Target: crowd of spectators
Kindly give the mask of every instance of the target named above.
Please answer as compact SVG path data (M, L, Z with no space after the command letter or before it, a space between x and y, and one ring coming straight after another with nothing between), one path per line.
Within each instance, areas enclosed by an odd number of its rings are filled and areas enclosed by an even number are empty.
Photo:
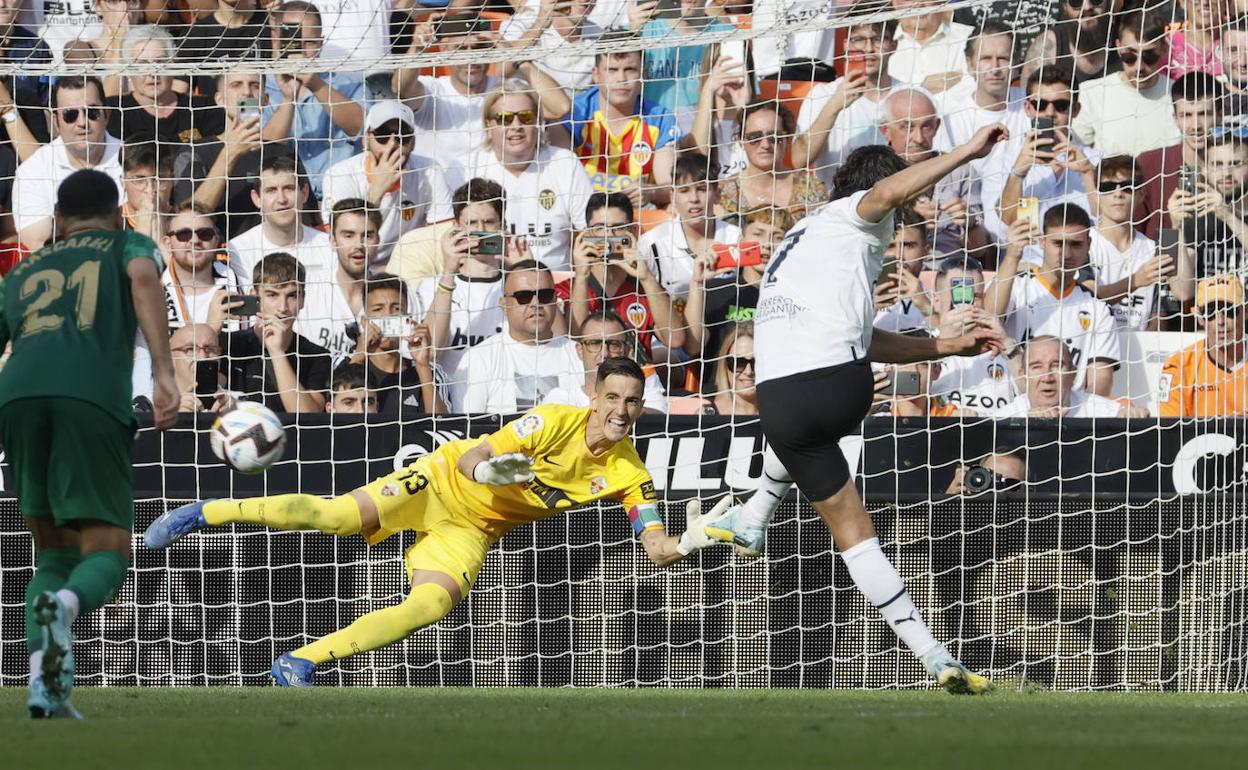
M876 0L847 9L847 25L721 42L734 29L825 19L835 5L811 0L511 0L88 0L0 4L0 104L0 270L57 239L54 199L57 183L77 168L97 168L117 181L125 225L159 244L184 411L215 410L242 396L285 412L515 412L543 402L588 404L595 369L604 356L630 355L647 367L646 411L755 415L752 319L768 262L783 258L785 233L828 201L840 163L859 147L886 145L910 163L948 152L990 122L1006 125L1010 138L902 209L875 294L878 327L914 335L958 334L969 325L993 325L1009 340L1004 353L890 368L877 376L877 413L902 417L1129 417L1248 413L1243 310L1248 226L1248 1L1022 0L1055 11L1042 28L1023 34L999 14L954 13L938 0L890 0L900 19L853 14L891 4ZM1121 396L1131 334L1193 334L1163 365L1150 405ZM451 58L445 66L406 66L410 58L508 49L505 62ZM139 405L150 386L140 366L134 384ZM609 52L582 52L585 41L611 41Z

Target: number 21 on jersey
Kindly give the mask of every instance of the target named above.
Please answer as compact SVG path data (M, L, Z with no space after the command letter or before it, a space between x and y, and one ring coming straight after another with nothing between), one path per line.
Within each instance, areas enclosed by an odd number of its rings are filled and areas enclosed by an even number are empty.
M90 329L94 324L98 295L100 264L99 260L90 260L82 263L68 275L58 270L50 269L39 270L29 275L21 284L20 297L23 301L34 298L25 308L20 335L24 337L46 331L58 330L66 320L62 315L45 311L68 290L77 294L74 309L76 326L81 330Z

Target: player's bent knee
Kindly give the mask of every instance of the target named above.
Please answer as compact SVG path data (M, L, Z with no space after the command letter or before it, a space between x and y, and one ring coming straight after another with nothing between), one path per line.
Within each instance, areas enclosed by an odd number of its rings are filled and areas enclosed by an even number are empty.
M451 599L452 607L462 600L464 592L459 583L451 575L435 570L416 569L411 573L410 580L413 590L418 586L428 584L441 587Z
M449 592L441 585L429 582L413 585L409 594L398 607L402 614L402 620L408 634L432 624L443 618L453 609L455 602Z
M359 532L366 537L376 533L380 527L379 514L376 504L365 491L358 489L343 497L352 500L358 510L360 523Z
M83 555L100 551L114 551L119 553L129 562L131 554L131 531L110 523L95 521L81 523L79 530L80 550Z

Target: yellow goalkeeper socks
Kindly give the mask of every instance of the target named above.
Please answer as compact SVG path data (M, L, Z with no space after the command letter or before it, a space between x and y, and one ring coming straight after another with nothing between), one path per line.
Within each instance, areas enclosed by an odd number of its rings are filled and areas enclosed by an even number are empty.
M277 530L317 530L331 535L346 536L358 533L362 527L358 504L348 495L327 499L309 495L289 494L276 496L238 500L219 500L207 503L203 509L204 520L214 526L232 523L251 524Z
M349 626L308 645L292 651L290 655L318 664L377 649L405 638L414 632L439 620L451 611L453 604L452 598L445 588L431 582L415 585L405 600L398 605L364 615Z

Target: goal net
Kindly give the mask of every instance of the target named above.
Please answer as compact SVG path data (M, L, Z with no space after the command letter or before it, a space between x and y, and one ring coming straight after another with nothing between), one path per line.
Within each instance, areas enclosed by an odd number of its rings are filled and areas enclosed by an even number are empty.
M853 191L854 152L885 145L908 163L955 156L965 161L897 213L874 298L878 330L947 340L982 325L1007 339L1006 352L877 369L877 400L860 430L841 445L884 547L934 633L962 662L1006 685L1063 689L1240 690L1248 683L1248 539L1241 416L1248 409L1243 278L1248 268L1248 26L1235 3L1068 0L595 2L433 3L327 0L160 11L122 2L73 0L16 16L0 68L0 197L4 270L56 238L55 186L76 167L99 167L118 182L126 225L159 243L184 412L174 430L140 429L135 451L136 531L187 500L292 493L339 496L454 439L480 437L538 403L590 404L593 370L604 356L633 356L648 374L635 443L653 477L669 532L682 530L686 500L748 495L761 477L765 442L756 417L752 320L767 263L796 222ZM663 570L650 564L618 505L600 503L511 531L494 547L467 598L447 618L394 646L320 667L328 685L927 688L925 671L853 585L818 514L795 489L777 510L763 558L747 559L720 545ZM381 542L242 527L205 532L156 552L135 541L130 578L114 602L76 623L78 680L91 685L265 685L273 658L405 596L403 556L413 532ZM0 524L0 685L21 686L28 676L23 603L35 556L5 464ZM212 455L207 437L215 412L237 398L265 402L288 424L285 457L260 477L235 474ZM140 343L134 373L135 409L150 411L151 365ZM1009 137L971 161L966 146L995 122ZM841 394L829 393L807 410L838 409ZM848 244L827 243L828 261L845 257ZM298 286L290 307L271 287Z

